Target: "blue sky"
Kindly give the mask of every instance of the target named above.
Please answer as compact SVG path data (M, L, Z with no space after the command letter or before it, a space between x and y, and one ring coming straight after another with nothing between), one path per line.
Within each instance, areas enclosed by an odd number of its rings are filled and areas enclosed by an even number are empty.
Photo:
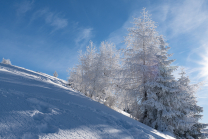
M176 60L174 64L185 68L188 75L193 83L204 81L204 85L197 93L199 105L204 107L204 117L202 121L208 123L208 38L208 1L204 0L176 0L174 1L168 0L107 0L103 1L99 0L60 0L0 0L0 58L10 59L12 64L29 69L46 73L52 75L55 69L61 78L67 80L68 76L68 70L78 63L79 50L84 51L90 40L92 40L98 48L102 41L110 41L116 44L118 49L125 48L123 41L128 32L127 28L132 27L133 17L139 17L143 7L147 9L152 16L152 20L158 24L157 30L159 34L164 35L171 48L169 52L174 54L172 58ZM177 70L175 74L177 77Z

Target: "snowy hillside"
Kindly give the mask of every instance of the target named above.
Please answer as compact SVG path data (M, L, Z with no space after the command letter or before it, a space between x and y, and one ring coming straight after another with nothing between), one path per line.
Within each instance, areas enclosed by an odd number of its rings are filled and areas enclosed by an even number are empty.
M111 109L102 104L91 100L80 93L74 91L66 86L65 85L63 80L41 73L10 65L0 64L0 138L13 139L23 138L24 139L48 138L53 139L53 138L80 139L93 138L97 139L102 138L109 139L113 138L146 139L154 139L173 138L169 136L159 132L130 118Z

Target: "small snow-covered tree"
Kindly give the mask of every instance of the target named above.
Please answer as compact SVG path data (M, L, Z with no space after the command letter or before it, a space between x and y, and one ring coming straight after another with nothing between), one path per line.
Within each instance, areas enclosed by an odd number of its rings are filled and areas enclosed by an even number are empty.
M99 68L98 72L99 76L99 84L101 88L100 88L101 90L99 94L99 99L103 100L104 101L106 105L111 106L113 105L115 98L115 92L116 94L115 85L115 78L117 74L117 72L120 68L120 57L119 53L116 49L116 47L113 43L103 42L102 41L100 49L100 53L98 55L98 64Z
M185 127L181 127L181 128L175 130L175 134L178 136L181 136L185 138L206 138L204 134L200 131L208 126L208 124L199 123L199 119L203 116L199 114L202 112L203 112L203 108L197 105L197 102L196 93L200 86L200 84L190 84L190 79L186 76L185 75L185 71L182 69L180 74L181 76L178 81L179 85L179 89L182 94L181 99L183 100L180 109L183 115L183 122L185 126L186 124L186 129Z
M98 69L97 62L97 50L95 46L94 46L92 41L90 41L90 45L87 48L87 52L81 57L80 58L80 63L81 63L80 67L82 70L82 82L84 89L82 89L84 93L85 94L90 97L93 98L95 95L96 97L97 89L99 88L97 84L98 83L97 80L98 76L96 75L98 74L97 69Z
M54 77L58 77L58 73L55 71L53 74Z
M97 77L97 72L95 72L97 69L97 51L94 45L93 46L93 42L90 41L90 45L88 46L87 47L87 52L83 54L81 52L80 55L79 60L79 64L74 68L73 69L70 73L69 81L72 86L74 89L79 91L92 98L95 95L97 87L96 85L97 85L96 79Z
M82 81L83 76L82 78L82 72L81 65L77 65L77 66L73 68L70 72L70 76L68 80L69 83L72 88L80 92L85 93L83 90L84 86L83 88L84 84L83 85Z
M1 63L11 65L11 63L10 59L5 59L3 58Z
M75 67L70 73L69 83L70 81L71 83L73 88L81 92L97 101L104 102L105 105L111 106L114 104L115 96L115 86L114 82L117 71L119 67L119 53L116 49L115 45L111 43L106 42L102 42L100 48L100 52L98 53L95 47L92 42L90 42L90 46L87 47L87 51L85 54L81 54L80 57L79 62L80 64Z

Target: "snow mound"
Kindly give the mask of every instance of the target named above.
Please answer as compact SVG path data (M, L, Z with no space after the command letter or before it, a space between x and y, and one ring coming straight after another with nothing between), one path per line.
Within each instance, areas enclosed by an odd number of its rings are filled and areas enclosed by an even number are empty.
M129 139L162 139L167 138L171 139L172 137L157 131L145 125L111 109L102 104L94 101L66 86L65 81L46 74L29 70L15 66L0 63L0 107L1 111L0 116L0 138L5 139L14 139L18 138L29 139L44 139L48 138L53 139L57 139L61 138L66 139L84 139L88 138L97 139L101 138L106 139L124 138Z

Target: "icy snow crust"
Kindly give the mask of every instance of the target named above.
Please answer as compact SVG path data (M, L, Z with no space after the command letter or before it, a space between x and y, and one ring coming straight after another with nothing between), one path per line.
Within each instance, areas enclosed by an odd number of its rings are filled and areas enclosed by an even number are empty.
M171 139L171 137L155 130L145 125L130 118L86 97L80 93L73 90L65 85L65 81L46 74L29 70L15 66L3 64L1 62L0 67L0 138L5 139L39 139L37 138L44 139L89 139L112 139L116 138L123 139L160 139L167 138Z

